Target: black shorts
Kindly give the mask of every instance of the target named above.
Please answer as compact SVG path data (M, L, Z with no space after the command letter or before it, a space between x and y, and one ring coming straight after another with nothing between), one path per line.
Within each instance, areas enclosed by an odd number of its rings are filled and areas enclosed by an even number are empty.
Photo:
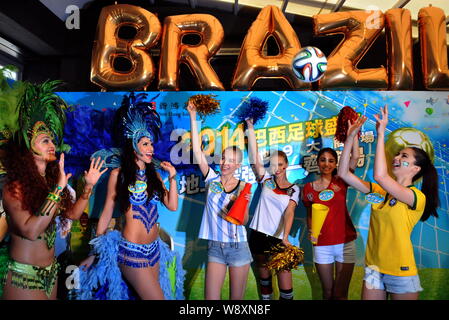
M251 232L249 240L249 244L251 252L253 255L258 254L263 254L268 255L268 253L272 247L280 243L282 243L282 240L263 233L259 232L255 230L251 230Z

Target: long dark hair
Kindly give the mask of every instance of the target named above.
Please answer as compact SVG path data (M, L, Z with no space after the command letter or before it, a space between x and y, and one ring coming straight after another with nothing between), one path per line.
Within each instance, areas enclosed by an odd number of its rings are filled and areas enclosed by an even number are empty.
M131 138L124 143L121 164L121 168L116 188L118 198L122 212L126 212L130 206L128 186L136 184L136 173L139 168L136 163L136 158ZM157 175L153 162L149 164L146 164L147 190L148 196L150 199L154 195L158 196L161 202L166 191L165 190L162 182Z
M318 163L320 157L326 152L331 154L335 159L336 165L338 164L338 156L335 150L331 148L327 147L320 149L320 150L317 155L317 159L316 157L317 163ZM337 174L337 168L335 168L332 172L332 176L338 175Z
M5 147L5 156L2 161L7 173L5 186L15 199L21 200L22 209L27 211L32 215L36 214L46 199L47 196L57 183L59 178L59 170L58 161L54 161L47 164L45 178L39 174L32 152L25 147L25 143L20 145L10 140ZM66 212L71 209L73 205L71 195L66 187L61 194L61 201L60 208L62 212L62 222L65 223Z
M415 165L419 166L421 169L413 178L413 182L421 178L422 176L422 183L421 190L426 197L426 203L424 211L420 221L425 221L431 216L438 217L437 208L439 205L438 180L438 174L427 153L423 150L415 147L410 147L414 151L415 161Z

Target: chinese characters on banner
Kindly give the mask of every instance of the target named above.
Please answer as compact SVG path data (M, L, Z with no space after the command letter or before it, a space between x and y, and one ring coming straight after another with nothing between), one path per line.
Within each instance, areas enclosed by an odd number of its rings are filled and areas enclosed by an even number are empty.
M299 154L299 148L301 143L308 139L316 139L320 137L327 138L331 138L335 135L337 123L337 115L330 118L291 123L279 126L262 128L255 130L256 138L262 159L266 157L267 149L276 148L282 149L289 157L293 154ZM209 141L208 145L203 151L209 156L214 153L215 147L216 136L221 136L221 141L223 149L231 145L236 145L242 149L245 149L243 125L239 125L232 131L233 127L227 123L217 130L213 130L210 128L205 128L201 131L200 135L203 141ZM190 173L192 174L180 176L179 187L179 194L193 195L204 192L205 188L203 177L199 174ZM318 151L322 148L321 142L314 141L306 144L305 153L302 154L301 165L307 172L311 173L318 172L317 159L316 159ZM235 176L250 183L256 183L256 177L251 169L250 165L242 165L236 172ZM366 131L361 133L360 143L371 144L375 139L373 131ZM362 145L359 147L360 157L356 167L364 167L366 154ZM344 145L333 139L333 147L336 151L339 158ZM183 143L190 139L190 133L183 134ZM294 169L301 166L293 162L289 169Z

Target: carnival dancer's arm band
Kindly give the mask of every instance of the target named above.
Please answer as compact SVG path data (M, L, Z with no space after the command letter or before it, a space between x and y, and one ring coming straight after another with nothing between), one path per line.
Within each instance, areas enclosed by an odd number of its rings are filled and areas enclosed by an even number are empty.
M43 216L48 216L56 210L61 200L60 194L62 189L60 186L56 185L53 191L48 194L45 201L41 207L39 209L36 215Z
M81 196L82 199L84 200L88 200L90 197L92 193L92 188L85 188L83 191L83 192Z

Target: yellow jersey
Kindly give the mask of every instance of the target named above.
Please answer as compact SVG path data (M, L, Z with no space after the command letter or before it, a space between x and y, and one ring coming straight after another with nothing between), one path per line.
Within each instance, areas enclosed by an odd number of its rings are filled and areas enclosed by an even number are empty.
M370 196L377 196L379 200L372 204L369 232L365 258L366 265L382 273L397 276L413 276L418 274L414 257L413 245L410 238L412 230L420 219L424 211L426 201L426 197L420 190L413 186L409 186L414 193L415 197L414 202L412 207L394 198L390 195L379 185L375 183L371 183L370 192ZM383 195L384 201L381 200Z

